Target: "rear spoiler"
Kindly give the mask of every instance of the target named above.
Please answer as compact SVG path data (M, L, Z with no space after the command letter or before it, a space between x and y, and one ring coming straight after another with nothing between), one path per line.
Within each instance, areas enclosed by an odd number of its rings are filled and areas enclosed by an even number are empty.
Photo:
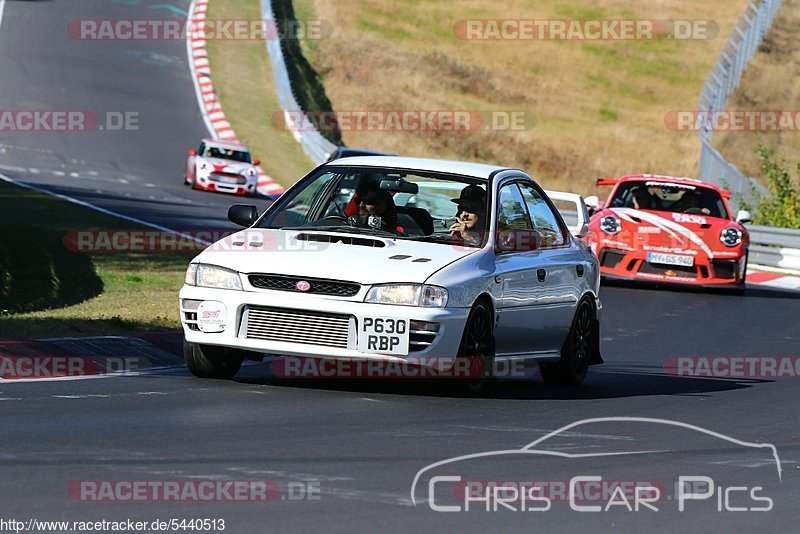
M570 232L578 238L581 239L587 236L589 229L589 217L587 208L583 197L578 194L565 192L544 190L551 200L565 202L571 205L569 209L561 209L556 206L563 218L568 224ZM573 204L575 209L572 209Z
M604 186L612 186L616 185L619 181L617 178L607 177L601 177L603 178L598 178L596 181L596 185L601 187Z

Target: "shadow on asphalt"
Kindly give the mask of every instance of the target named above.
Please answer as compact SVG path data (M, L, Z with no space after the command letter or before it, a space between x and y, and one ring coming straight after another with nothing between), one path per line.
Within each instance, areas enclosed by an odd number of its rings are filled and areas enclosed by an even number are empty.
M652 282L603 279L602 287L612 287L634 289L646 291L661 291L669 293L700 294L719 297L725 297L733 299L752 298L800 299L800 292L771 287L752 284L747 284L744 294L738 295L722 288L706 288L673 284L660 284Z
M475 396L463 393L455 382L442 379L283 379L275 378L270 372L268 365L253 365L242 369L234 380L240 383L288 388L396 395L519 400L589 400L664 395L679 396L683 395L700 396L751 387L770 380L739 379L735 380L672 376L665 374L661 368L643 369L605 367L602 371L591 368L585 382L579 386L554 386L545 384L538 376L529 380L501 380L492 382L484 392Z

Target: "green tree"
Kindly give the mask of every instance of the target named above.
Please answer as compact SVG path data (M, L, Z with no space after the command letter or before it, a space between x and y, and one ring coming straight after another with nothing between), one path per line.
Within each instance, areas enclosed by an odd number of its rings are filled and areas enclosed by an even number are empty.
M753 205L742 204L742 208L753 212L754 224L788 228L800 229L800 179L791 176L786 159L777 157L774 149L767 148L760 140L754 151L759 155L762 178L771 194L757 197ZM797 166L798 177L800 175L800 162Z

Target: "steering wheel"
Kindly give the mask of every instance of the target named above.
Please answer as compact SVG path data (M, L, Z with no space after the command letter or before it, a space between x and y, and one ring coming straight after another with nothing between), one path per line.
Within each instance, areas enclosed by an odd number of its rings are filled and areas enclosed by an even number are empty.
M341 223L344 225L349 225L347 218L340 215L334 214L324 216L321 220L322 221L330 220L332 221L336 221Z
M702 208L697 207L693 207L688 209L683 212L686 214L694 214L705 215L705 213Z

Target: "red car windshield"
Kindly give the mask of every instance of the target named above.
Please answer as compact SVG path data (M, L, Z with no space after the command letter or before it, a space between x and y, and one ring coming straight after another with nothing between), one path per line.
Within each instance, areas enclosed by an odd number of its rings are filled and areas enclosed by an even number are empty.
M609 204L610 208L629 208L701 215L720 218L729 218L721 195L713 189L685 184L666 183L651 181L633 181L622 183L616 190Z

